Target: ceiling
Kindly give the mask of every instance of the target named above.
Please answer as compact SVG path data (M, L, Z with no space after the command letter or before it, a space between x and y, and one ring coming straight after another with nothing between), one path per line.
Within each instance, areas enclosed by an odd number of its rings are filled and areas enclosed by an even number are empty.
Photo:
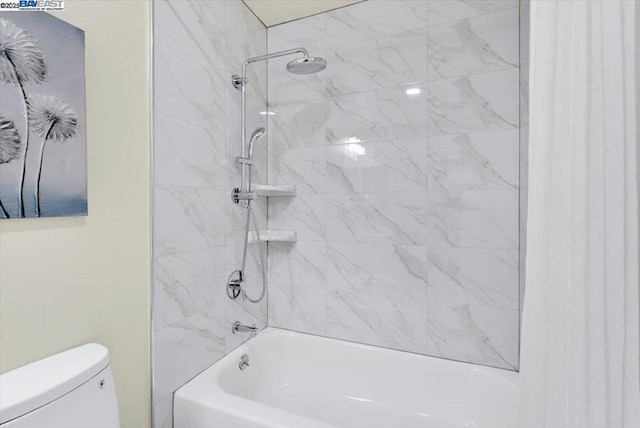
M263 23L268 27L294 20L363 1L364 0L242 0Z

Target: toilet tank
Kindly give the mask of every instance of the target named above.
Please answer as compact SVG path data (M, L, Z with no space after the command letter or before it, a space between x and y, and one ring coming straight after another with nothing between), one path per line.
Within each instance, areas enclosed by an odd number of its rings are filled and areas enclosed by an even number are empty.
M44 359L6 373L0 376L0 427L5 428L120 428L119 412L107 347L94 343L81 346Z

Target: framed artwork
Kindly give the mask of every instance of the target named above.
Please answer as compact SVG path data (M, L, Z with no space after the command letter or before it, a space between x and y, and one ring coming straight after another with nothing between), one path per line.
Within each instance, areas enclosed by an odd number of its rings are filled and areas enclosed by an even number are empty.
M79 216L87 215L87 179L84 45L84 31L44 12L3 12L0 16L0 219L39 217Z

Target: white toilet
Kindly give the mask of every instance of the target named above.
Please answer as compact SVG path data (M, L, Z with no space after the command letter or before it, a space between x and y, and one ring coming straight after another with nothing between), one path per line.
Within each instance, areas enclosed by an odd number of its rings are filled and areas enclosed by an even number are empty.
M95 343L81 346L44 359L6 373L0 376L0 427L5 428L120 428L119 412L107 347Z

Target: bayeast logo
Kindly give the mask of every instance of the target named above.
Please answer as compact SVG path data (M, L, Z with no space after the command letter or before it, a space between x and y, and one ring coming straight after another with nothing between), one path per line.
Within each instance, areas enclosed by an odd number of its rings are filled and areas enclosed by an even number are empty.
M64 10L64 0L19 0L18 5L20 10L36 10L40 11L51 10Z

